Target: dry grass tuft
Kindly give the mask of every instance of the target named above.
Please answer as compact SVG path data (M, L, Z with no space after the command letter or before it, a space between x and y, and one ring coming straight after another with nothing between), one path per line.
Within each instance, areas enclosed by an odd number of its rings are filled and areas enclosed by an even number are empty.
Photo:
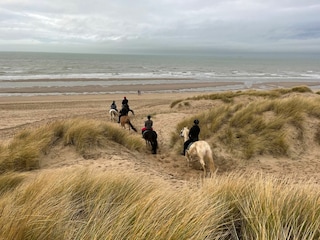
M42 156L47 154L53 146L59 143L63 143L65 145L70 145L75 147L76 151L83 155L86 155L101 148L107 147L109 142L112 141L122 145L131 150L140 151L144 146L144 144L140 137L136 135L131 135L127 132L108 123L93 120L83 119L71 119L69 120L53 122L37 129L31 129L25 130L16 135L12 141L6 146L0 146L0 172L13 171L26 171L40 168L39 167Z
M241 175L217 176L199 183L200 187L194 189L187 186L183 187L178 191L159 179L151 182L147 176L130 174L126 172L100 172L88 169L73 169L39 173L30 181L24 181L0 196L0 206L2 210L0 218L0 238L9 240L30 239L232 239L319 239L320 235L319 227L320 223L319 191L315 191L314 186L293 185L290 180L279 180L253 175L247 178Z

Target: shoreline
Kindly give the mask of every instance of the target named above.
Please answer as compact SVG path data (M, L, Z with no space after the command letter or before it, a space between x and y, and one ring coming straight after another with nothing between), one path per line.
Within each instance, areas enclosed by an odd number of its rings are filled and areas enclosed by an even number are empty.
M241 81L228 81L224 82L220 81L221 82L199 82L187 83L183 82L179 83L153 84L155 83L145 84L132 84L103 86L99 85L73 86L28 87L0 88L0 98L7 97L30 96L43 96L50 95L48 96L67 95L108 94L124 94L129 93L133 94L139 91L142 93L163 93L186 92L210 92L235 90L244 90L255 89L268 90L278 88L289 88L303 85L313 89L320 89L320 82L312 81L304 82L298 81L260 82L249 83Z

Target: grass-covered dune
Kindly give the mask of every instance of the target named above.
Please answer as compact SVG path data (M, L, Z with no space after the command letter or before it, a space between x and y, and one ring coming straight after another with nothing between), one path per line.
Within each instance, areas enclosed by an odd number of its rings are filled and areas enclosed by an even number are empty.
M131 135L126 131L118 127L106 122L94 120L82 119L72 119L53 122L36 129L26 129L15 136L8 144L0 146L0 172L13 171L21 171L39 169L41 164L42 159L55 145L60 144L67 146L73 146L76 151L84 157L91 154L93 152L106 147L112 142L117 143L129 149L138 151L142 149L145 145L141 138L135 135Z
M0 238L9 240L28 239L207 239L320 239L320 198L319 189L312 186L294 185L287 181L257 176L245 177L238 175L230 175L226 177L216 176L203 182L200 188L190 188L186 186L178 190L168 185L163 181L149 181L145 176L119 172L107 173L90 170L66 170L44 171L31 178L22 174L4 174L0 176Z
M191 126L194 118L199 118L201 130L200 138L209 141L214 148L220 148L235 158L249 159L261 155L270 155L276 157L285 157L294 158L307 151L310 144L320 146L320 99L318 94L314 94L308 87L296 87L291 89L279 89L267 91L248 91L230 92L199 96L174 102L170 107L181 106L192 108L190 101L205 100L214 102L216 104L201 113L184 120L178 123L176 130L178 132L185 126ZM175 147L178 138L177 134L172 134L171 143L172 147Z
M284 176L280 179L260 173L240 174L233 172L215 175L207 179L195 179L178 187L159 177L150 177L147 173L128 171L107 171L103 169L79 166L41 169L41 162L56 146L69 147L85 158L112 145L126 148L137 153L136 157L145 152L146 146L140 134L132 134L116 125L95 119L74 118L54 121L37 128L29 128L19 133L11 140L0 146L0 239L16 240L41 239L198 239L320 239L320 193L319 184L295 181ZM174 101L171 105L172 112L180 111L191 112L198 101L204 101L206 108L191 116L175 123L175 132L171 135L169 151L174 154L180 150L181 142L177 133L184 126L190 126L196 117L200 120L201 133L200 138L208 141L219 159L219 151L227 154L232 159L241 159L248 162L258 156L284 157L296 160L310 149L320 147L320 97L304 86L290 89L280 89L268 91L244 91L210 94Z

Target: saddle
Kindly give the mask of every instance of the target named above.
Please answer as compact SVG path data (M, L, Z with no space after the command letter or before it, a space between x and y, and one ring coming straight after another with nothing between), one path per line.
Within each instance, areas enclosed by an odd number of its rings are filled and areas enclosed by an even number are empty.
M142 134L143 138L145 138L145 134L150 131L154 131L153 130L147 129L145 130L144 130Z
M187 147L186 150L190 150L189 149L194 142L190 142Z

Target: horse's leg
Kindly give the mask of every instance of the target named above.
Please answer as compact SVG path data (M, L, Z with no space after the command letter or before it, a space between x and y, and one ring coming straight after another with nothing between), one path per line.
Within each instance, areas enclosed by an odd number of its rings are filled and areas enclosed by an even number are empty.
M214 163L212 155L212 153L208 153L207 157L208 161L209 169L211 177L212 176L213 176L215 169Z
M129 129L130 132L131 128L131 124L130 120L127 120L126 124L127 122Z
M156 154L156 146L157 145L153 144L152 149L153 152L151 153Z
M203 156L199 156L200 159L199 160L204 172L204 177L208 176L207 175L206 170L206 166L204 161L204 157Z
M190 167L191 156L189 154L187 149L185 153L185 154L187 162L187 166Z

